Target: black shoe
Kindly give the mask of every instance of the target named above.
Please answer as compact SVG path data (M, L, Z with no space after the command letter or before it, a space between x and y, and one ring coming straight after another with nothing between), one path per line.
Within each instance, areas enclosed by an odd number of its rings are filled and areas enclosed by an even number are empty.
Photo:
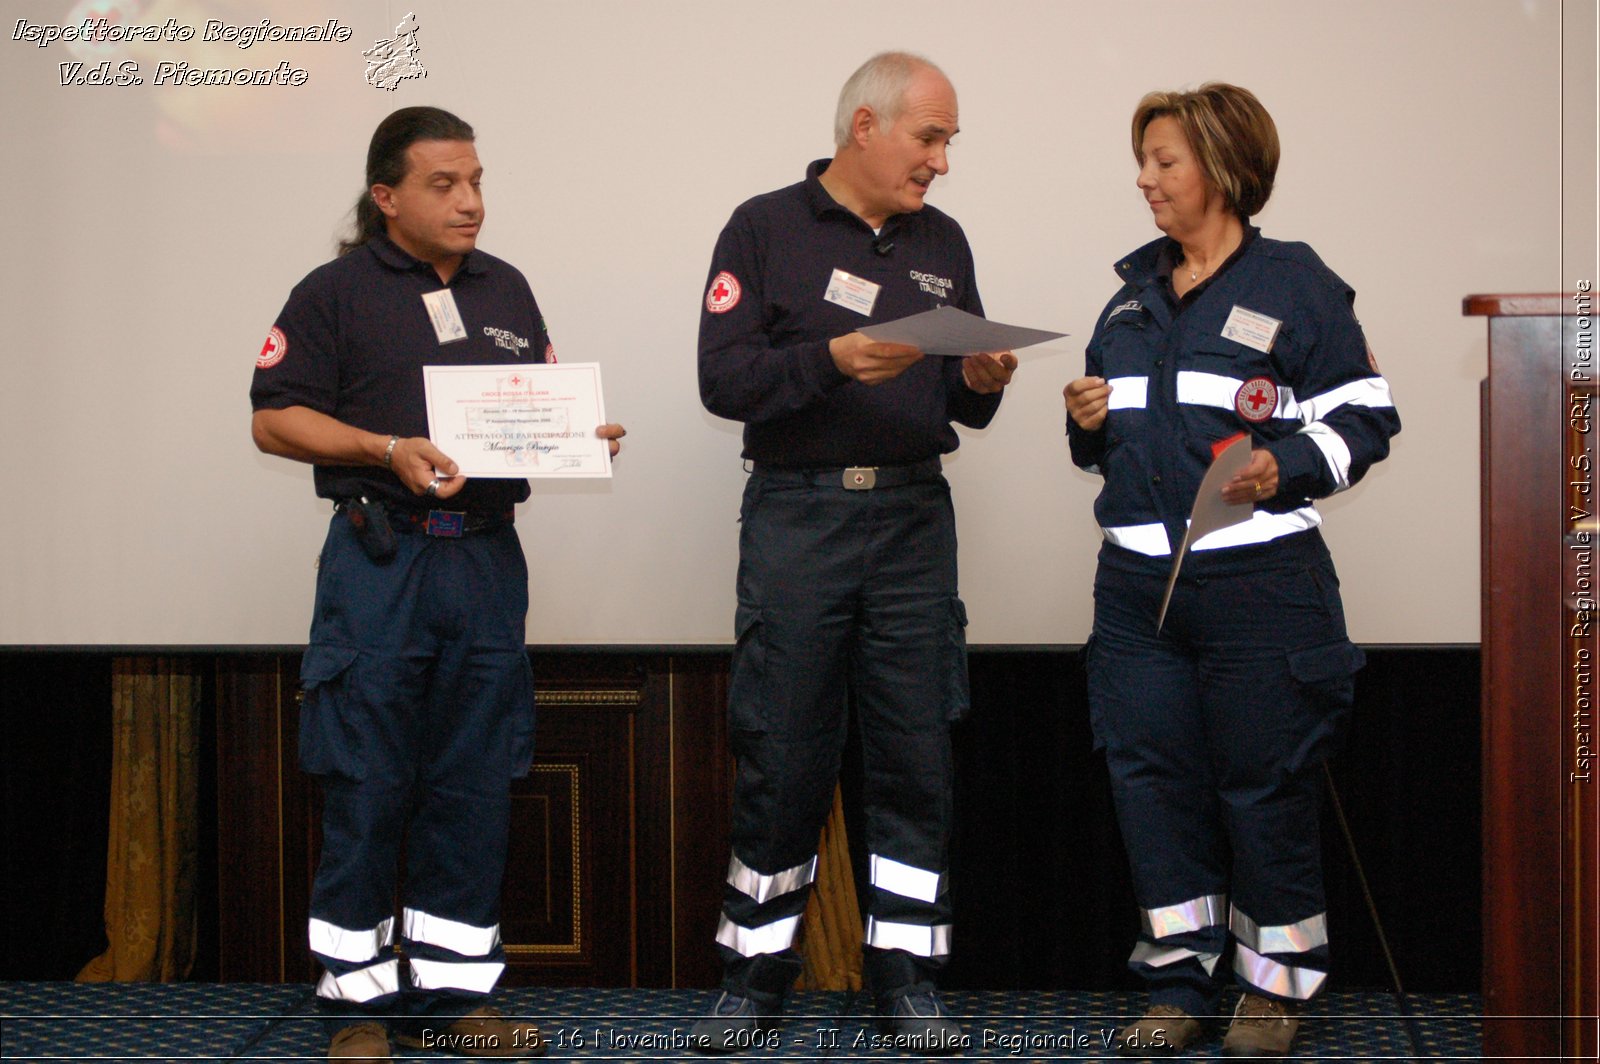
M768 1011L751 999L723 991L709 1015L693 1024L688 1037L689 1047L699 1052L716 1054L742 1052L775 1045L774 1034L781 1011Z
M892 1048L932 1055L957 1055L970 1046L970 1038L948 1013L935 993L931 991L912 991L878 1003L879 1027L885 1033Z

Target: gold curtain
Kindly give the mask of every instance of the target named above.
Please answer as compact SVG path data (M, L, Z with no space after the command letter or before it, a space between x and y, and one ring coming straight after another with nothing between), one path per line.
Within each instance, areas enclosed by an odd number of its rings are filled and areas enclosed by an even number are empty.
M109 948L78 972L77 982L182 980L192 971L195 946L195 883L197 840L197 725L200 683L192 662L175 658L126 657L113 660L113 702L114 738L106 896L104 915Z
M803 956L804 968L797 987L804 990L860 990L862 985L862 926L843 813L841 793L836 786L832 810L821 835L816 886L810 897L801 926L802 939L799 947Z

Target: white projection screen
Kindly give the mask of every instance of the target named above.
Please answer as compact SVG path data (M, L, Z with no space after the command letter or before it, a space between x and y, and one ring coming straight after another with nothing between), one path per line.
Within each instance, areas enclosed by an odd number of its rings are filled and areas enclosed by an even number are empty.
M0 6L0 137L5 156L1 424L8 467L0 576L0 647L280 647L304 644L327 503L314 498L309 467L258 454L249 439L247 392L255 357L291 286L330 255L360 189L367 137L389 110L424 103L450 108L476 126L488 208L480 246L522 268L539 298L562 360L602 363L608 412L630 430L612 481L538 484L517 518L532 570L531 645L674 647L731 643L741 429L702 410L696 387L696 329L711 248L730 211L747 197L797 181L810 160L831 154L831 119L840 83L870 53L899 47L939 62L958 88L962 133L930 198L969 233L986 308L998 319L1072 334L1029 351L996 420L945 461L955 494L973 645L1064 645L1087 637L1098 534L1090 513L1098 482L1069 463L1060 389L1079 372L1095 314L1114 290L1113 260L1157 235L1135 187L1127 121L1144 91L1225 79L1254 89L1276 118L1284 147L1275 196L1258 221L1268 236L1309 242L1358 291L1357 310L1405 421L1389 461L1321 509L1344 584L1352 637L1363 644L1478 641L1478 395L1487 357L1485 320L1461 316L1466 293L1564 291L1594 272L1594 3L1553 0L1145 0L989 0L700 4L640 0L314 3L265 0L44 1ZM374 88L363 54L411 14L424 76ZM160 39L81 43L47 38L88 18L160 30ZM348 40L285 42L260 31L333 20ZM268 70L272 85L191 84L195 70Z

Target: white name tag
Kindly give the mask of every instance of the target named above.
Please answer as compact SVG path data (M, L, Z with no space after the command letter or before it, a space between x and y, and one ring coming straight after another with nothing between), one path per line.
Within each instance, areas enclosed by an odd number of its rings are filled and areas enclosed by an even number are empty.
M1278 320L1235 305L1221 331L1222 337L1245 345L1263 353L1269 353L1282 323Z
M825 294L825 300L870 317L881 286L836 268L833 272Z
M422 297L429 315L439 343L444 344L467 338L467 332L462 321L451 289L442 289L434 292L424 293Z

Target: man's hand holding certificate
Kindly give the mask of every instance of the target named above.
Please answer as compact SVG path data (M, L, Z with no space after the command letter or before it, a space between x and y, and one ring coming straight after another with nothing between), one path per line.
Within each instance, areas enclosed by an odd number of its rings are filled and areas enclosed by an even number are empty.
M460 474L467 477L586 478L611 476L611 441L596 434L597 428L606 424L598 363L423 367L430 437L436 446L458 464Z

